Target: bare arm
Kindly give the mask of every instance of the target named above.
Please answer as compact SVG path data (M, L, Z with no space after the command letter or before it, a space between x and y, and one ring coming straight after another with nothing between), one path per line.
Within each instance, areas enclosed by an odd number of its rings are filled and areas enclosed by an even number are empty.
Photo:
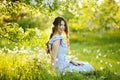
M58 51L60 43L60 40L55 40L57 41L54 41L52 45L51 56L51 61L53 66L53 70L55 68L54 65L56 61L56 58Z

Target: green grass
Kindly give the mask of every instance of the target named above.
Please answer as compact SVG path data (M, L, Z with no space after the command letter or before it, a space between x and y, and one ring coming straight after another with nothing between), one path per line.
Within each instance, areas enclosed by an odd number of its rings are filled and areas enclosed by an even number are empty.
M119 71L120 61L120 57L119 59L120 53L120 33L107 33L107 32L103 34L97 33L75 33L70 36L71 38L70 37L71 45L71 50L73 51L72 54L78 58L78 60L82 61L86 61L93 65L96 70L99 70L107 68L107 69L116 74L116 73L120 75L120 69Z
M85 33L81 32L83 33L72 33L70 36L70 48L71 50L69 54L68 52L68 57L72 57L70 58L74 60L89 62L95 69L95 72L90 73L86 74L81 73L71 72L64 74L56 74L51 70L50 65L50 60L49 56L45 54L45 50L43 48L35 47L32 48L16 47L13 49L5 48L5 47L0 49L0 80L119 80L120 78L120 72L119 68L120 64L120 57L119 59L120 53L120 37L119 35L120 33L106 33L102 34L96 33Z

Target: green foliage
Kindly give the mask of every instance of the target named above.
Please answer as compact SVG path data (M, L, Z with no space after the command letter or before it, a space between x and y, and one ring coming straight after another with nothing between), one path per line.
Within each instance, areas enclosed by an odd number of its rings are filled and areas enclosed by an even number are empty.
M31 6L24 4L26 3L14 2L15 3L10 2L8 3L4 4L6 5L2 4L1 9L2 13L1 14L2 16L0 17L1 21L0 23L1 27L4 25L8 24L9 23L16 23L25 30L27 29L25 28L33 28L37 27L41 29L45 29L46 27L46 25L42 23L48 23L47 19L44 17L48 17L46 16L41 14L38 10L39 9L36 9Z
M7 1L4 0L0 1L0 79L5 80L16 80L20 79L23 80L46 80L50 79L51 80L77 80L81 79L82 80L119 80L120 76L120 72L119 68L120 62L119 55L120 51L119 47L120 41L119 33L120 27L120 8L118 4L113 0L104 0L99 5L97 0L54 0L54 2L49 2L53 0L34 0L37 1L33 3L29 0L5 0ZM68 57L79 60L86 61L93 65L96 70L95 73L85 74L77 73L73 72L64 74L57 74L53 73L50 67L50 59L48 54L47 56L45 50L46 46L45 43L46 43L51 30L50 26L52 25L52 22L56 16L63 16L67 19L70 31L70 39L71 49L68 54ZM90 30L93 33L89 33ZM79 59L76 58L77 55Z
M1 36L10 40L17 43L18 42L20 42L24 37L24 30L23 32L22 28L19 28L17 23L11 23L13 24L9 24L4 27L1 27L0 30L0 34Z
M1 21L3 17L3 21L1 24L0 22L1 27L4 23L3 22L17 22L23 29L30 28L38 27L41 29L42 26L44 26L46 28L45 26L49 26L49 24L46 25L39 25L47 22L43 20L46 18L52 20L54 20L50 18L54 18L56 16L62 15L63 16L70 22L68 22L70 26L71 30L87 30L91 31L98 30L109 30L113 31L117 29L119 29L119 24L120 26L119 19L119 5L113 0L106 0L101 2L101 4L98 4L98 1L89 0L83 1L76 0L70 1L72 0L62 1L56 0L53 2L41 0L36 0L36 5L32 5L30 1L28 0L22 0L20 3L19 1L13 2L15 1L11 2L8 1L6 4L2 4L0 10L1 8L2 13L0 14L2 15L1 19ZM64 3L64 7L63 5ZM42 20L44 21L41 21Z

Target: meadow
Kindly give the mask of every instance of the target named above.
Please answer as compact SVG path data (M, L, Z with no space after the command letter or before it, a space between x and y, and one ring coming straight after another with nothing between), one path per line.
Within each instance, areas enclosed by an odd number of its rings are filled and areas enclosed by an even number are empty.
M0 80L120 80L120 57L119 59L120 53L120 1L118 0L0 0ZM50 55L46 54L46 47L45 45L48 39L48 35L50 35L52 27L52 23L56 16L63 16L67 21L69 28L70 32L69 33L70 37L69 44L70 45L66 54L69 59L82 62L88 62L94 67L95 71L90 73L82 73L70 72L58 74L55 73L51 70Z
M0 51L0 80L119 80L120 78L120 68L119 70L120 62L120 57L119 59L120 51L120 33L118 32L106 32L102 33L96 32L71 32L70 35L70 48L67 54L67 57L73 60L80 61L88 62L95 68L95 72L89 73L87 74L72 72L60 74L56 74L51 70L50 65L50 60L49 55L46 54L44 48L38 47L28 48L23 47L25 46L20 47L16 46L12 49L10 49L7 47L1 48Z

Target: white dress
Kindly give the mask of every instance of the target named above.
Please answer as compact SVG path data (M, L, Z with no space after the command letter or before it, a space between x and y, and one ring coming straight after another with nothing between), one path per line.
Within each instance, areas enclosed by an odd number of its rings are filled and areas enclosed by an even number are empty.
M70 60L68 60L66 56L67 46L64 42L62 36L58 35L54 35L50 40L48 46L50 51L52 49L52 45L55 40L60 40L60 44L57 55L55 64L52 66L55 66L55 71L58 72L70 72L74 71L79 72L89 72L94 71L94 68L87 62L80 62L85 65L81 65L77 66L70 62Z

